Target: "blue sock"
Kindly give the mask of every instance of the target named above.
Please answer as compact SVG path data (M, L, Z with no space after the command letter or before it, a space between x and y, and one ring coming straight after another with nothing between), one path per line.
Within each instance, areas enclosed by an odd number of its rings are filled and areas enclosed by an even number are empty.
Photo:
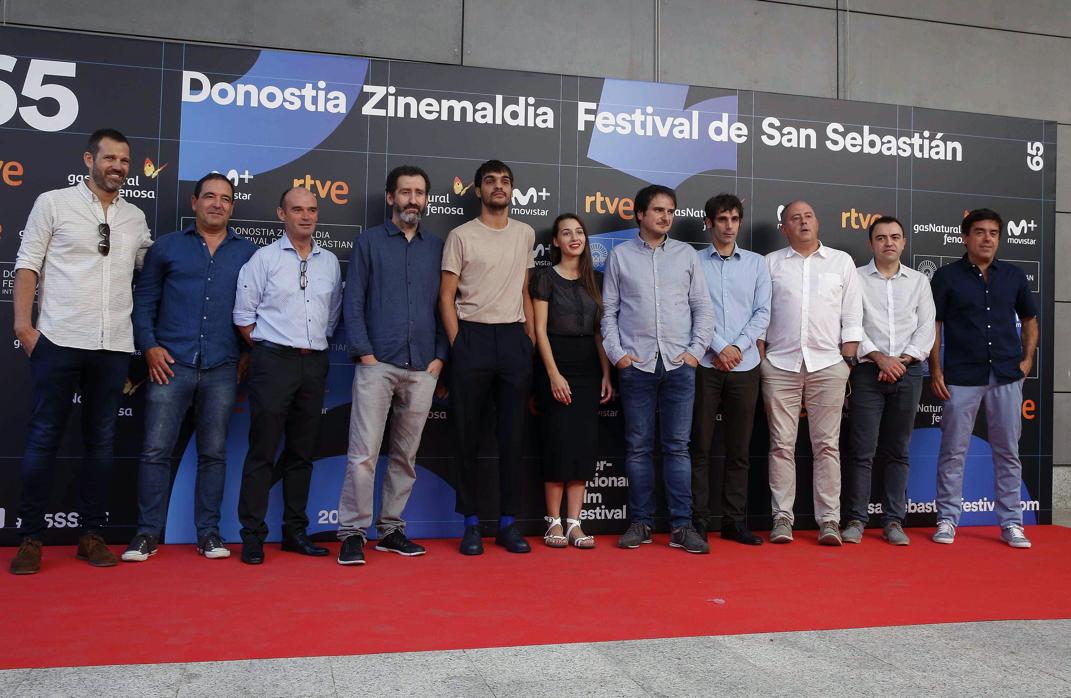
M465 527L473 526L479 526L479 519L478 515L470 515L465 517L464 522Z
M513 524L515 520L514 516L503 515L500 519L500 524L499 526L500 530L504 530Z

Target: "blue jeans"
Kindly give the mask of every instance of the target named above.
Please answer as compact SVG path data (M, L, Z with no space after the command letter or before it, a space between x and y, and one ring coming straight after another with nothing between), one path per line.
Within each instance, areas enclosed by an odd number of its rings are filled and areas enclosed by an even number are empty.
M660 358L652 374L630 366L618 372L625 423L626 450L625 463L629 481L628 496L630 522L652 525L653 519L655 421L658 413L659 421L664 483L672 528L676 528L691 522L692 495L691 490L691 461L689 453L689 443L695 388L695 369L685 364L667 372Z
M906 494L909 471L909 447L923 384L921 365L916 363L907 368L907 372L895 384L878 381L878 366L868 362L855 367L850 378L852 391L849 403L849 419L851 458L847 465L850 482L847 505L847 519L860 521L866 524L869 520L868 506L870 501L872 466L876 455L884 470L883 525L895 522L903 523L906 515Z
M229 420L236 398L236 364L230 364L208 369L197 369L177 364L170 365L175 375L164 385L149 382L146 397L145 437L139 469L138 492L139 518L137 532L159 537L164 527L171 490L171 460L181 425L189 408L193 404L198 458L195 499L195 524L199 538L218 531L226 471L226 439Z
M75 393L81 393L81 418L84 458L79 480L77 507L82 532L96 532L106 524L107 501L113 466L113 449L119 405L131 355L122 352L77 349L54 345L42 333L30 358L32 376L33 406L22 464L21 518L20 537L40 540L46 528L44 516L52 495L54 461L67 425Z
M995 510L999 524L1003 527L1013 524L1022 524L1021 496L1021 464L1018 453L1018 446L1021 430L1022 380L999 384L991 373L988 385L982 386L947 385L952 399L944 403L941 426L942 436L937 465L937 518L958 525L961 512L964 468L969 443L979 408L984 404L994 470Z

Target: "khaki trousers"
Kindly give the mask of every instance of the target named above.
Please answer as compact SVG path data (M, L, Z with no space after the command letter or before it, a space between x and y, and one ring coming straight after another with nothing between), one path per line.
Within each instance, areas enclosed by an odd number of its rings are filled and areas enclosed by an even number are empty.
M762 391L770 432L769 475L773 518L786 517L794 523L793 509L796 491L796 472L795 453L801 406L806 408L813 454L813 494L815 519L819 523L840 521L841 474L839 442L846 383L851 369L842 361L819 371L808 372L804 365L799 372L781 370L764 359L761 365Z

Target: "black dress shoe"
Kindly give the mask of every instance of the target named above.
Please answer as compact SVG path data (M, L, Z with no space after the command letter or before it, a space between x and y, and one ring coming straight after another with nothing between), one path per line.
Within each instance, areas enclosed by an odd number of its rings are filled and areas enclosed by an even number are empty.
M721 538L738 542L747 545L762 545L762 539L751 532L745 527L736 525L735 523L730 523L723 526L721 532Z
M293 552L309 556L325 556L329 554L329 549L315 545L304 532L283 540L281 544L281 550L289 552Z
M258 565L264 562L263 544L259 541L245 541L242 546L241 557L241 562L252 565Z
M480 529L478 525L465 526L464 533L459 547L461 554L468 555L479 555L483 554L484 550L480 534Z
M495 540L495 544L506 548L508 552L515 553L526 553L530 552L531 548L528 542L522 537L515 524L511 524L504 529L500 529Z

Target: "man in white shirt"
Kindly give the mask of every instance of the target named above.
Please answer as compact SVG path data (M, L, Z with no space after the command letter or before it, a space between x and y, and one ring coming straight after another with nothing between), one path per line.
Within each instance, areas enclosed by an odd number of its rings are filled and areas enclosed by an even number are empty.
M819 544L840 546L840 471L839 438L846 383L862 336L862 308L858 277L852 257L845 253L822 245L819 239L819 222L812 207L805 201L793 201L783 209L780 226L790 246L766 255L772 283L771 319L761 350L762 391L770 430L769 476L772 496L773 525L770 535L770 543L790 543L793 537L796 462L795 452L801 405L806 408L813 455L813 486L814 514L820 528Z
M858 349L859 365L852 371L849 422L851 454L847 471L850 475L847 500L847 523L842 534L844 542L860 544L869 516L872 467L876 451L884 467L884 495L882 504L883 538L893 545L908 545L910 541L904 530L909 462L908 450L922 388L922 367L933 344L935 331L935 308L928 277L901 264L900 258L906 244L902 224L895 217L883 216L872 222L868 232L873 258L869 264L858 268L862 291L864 335Z
M84 453L77 503L80 534L77 556L98 567L114 566L118 561L99 535L107 520L107 499L113 465L113 444L120 399L134 345L132 322L132 279L152 242L143 211L119 195L130 166L130 147L120 132L106 128L91 134L83 159L88 172L84 182L40 194L31 211L17 257L14 290L14 332L31 361L33 404L22 465L20 548L9 569L16 574L33 574L40 569L42 536L52 488L55 457L65 431L75 392L81 395ZM39 294L39 314L35 328L32 319L35 286Z

